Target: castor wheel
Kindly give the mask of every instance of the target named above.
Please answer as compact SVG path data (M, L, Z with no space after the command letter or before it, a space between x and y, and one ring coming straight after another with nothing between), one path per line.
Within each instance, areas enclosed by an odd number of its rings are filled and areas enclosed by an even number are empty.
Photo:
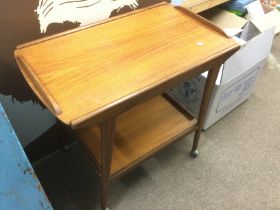
M64 145L66 146L63 146L62 150L65 152L69 152L70 148L70 146L68 145Z
M106 207L105 210L112 210L108 207ZM102 208L100 209L102 210Z
M198 156L198 150L197 149L192 151L191 150L191 155L194 159L195 158Z

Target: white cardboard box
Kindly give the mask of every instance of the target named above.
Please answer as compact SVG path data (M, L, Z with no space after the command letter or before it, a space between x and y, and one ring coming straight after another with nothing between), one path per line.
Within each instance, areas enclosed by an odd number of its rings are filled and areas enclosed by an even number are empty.
M262 32L274 26L275 26L275 34L279 33L280 31L280 12L276 9L271 8L265 5L263 5L257 0L247 5L246 7L248 11L248 13L246 17L260 32Z
M234 109L238 106L243 102L248 99L251 94L256 79L259 73L264 66L265 60L263 60L250 67L245 71L241 74L238 75L233 79L229 81L224 84L221 83L221 76L216 82L210 102L203 127L204 131ZM199 109L202 97L204 87L206 80L206 75L205 74L196 77L177 86L169 90L167 93L183 106L191 113L196 117L198 116Z
M203 14L205 16L215 24L221 28L230 36L239 33L240 38L245 36L246 40L242 40L236 36L234 37L242 44L241 48L224 63L221 67L210 102L203 127L204 131L247 99L248 99L251 93L258 74L263 67L265 60L271 49L274 33L274 28L270 28L262 32L255 30L253 34L249 27L253 24L245 20L224 10L215 8L215 9ZM181 84L168 91L168 94L174 98L193 114L197 118L204 86L207 76L207 72L203 73L203 74ZM252 34L249 38L248 33Z

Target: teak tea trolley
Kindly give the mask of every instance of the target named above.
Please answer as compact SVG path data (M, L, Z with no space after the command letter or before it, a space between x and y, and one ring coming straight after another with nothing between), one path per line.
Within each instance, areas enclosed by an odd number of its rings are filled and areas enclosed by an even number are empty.
M17 62L26 80L32 89L49 110L61 121L72 128L79 138L79 142L95 165L101 178L101 210L107 209L107 194L110 181L119 177L148 157L178 139L194 131L195 135L192 150L193 157L197 155L197 147L212 90L221 64L235 52L240 47L235 41L229 38L218 28L199 16L183 8L164 3L102 22L18 46L15 52ZM201 74L204 70L209 70L198 121L171 98L163 94L168 89L196 75Z

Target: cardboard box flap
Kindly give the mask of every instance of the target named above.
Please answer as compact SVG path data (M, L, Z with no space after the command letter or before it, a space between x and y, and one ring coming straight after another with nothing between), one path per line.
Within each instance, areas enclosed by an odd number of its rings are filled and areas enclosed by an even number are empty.
M258 0L247 5L246 7L248 11L247 19L249 19L261 33L268 29L274 26L276 26L275 30L275 34L279 33L280 31L280 13L279 11L275 9L266 13L266 15L261 4Z
M248 12L248 13L246 17L249 21L250 20L257 18L264 18L262 17L266 15L265 14L260 2L259 1L255 1L251 3L247 5L246 4L246 8Z
M246 24L248 21L244 19L239 17L236 15L225 10L221 9L217 7L202 13L201 14L203 17L209 20L222 29L223 29L226 34L231 37L237 34L242 31L242 29Z
M251 21L258 29L258 30L262 32L274 26L276 27L275 30L275 34L279 33L280 31L280 12L276 11L278 10L274 10L266 14L261 18L252 19Z
M269 29L258 35L252 39L243 47L239 50L233 55L224 63L224 67L222 79L221 84L224 84L240 74L245 70L249 68L252 65L261 60L265 59L268 55L271 49L272 44L274 35L274 29L275 27Z

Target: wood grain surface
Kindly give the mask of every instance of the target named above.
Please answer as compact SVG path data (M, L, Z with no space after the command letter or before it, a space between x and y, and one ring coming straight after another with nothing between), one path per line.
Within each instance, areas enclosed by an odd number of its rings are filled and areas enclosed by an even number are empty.
M224 54L232 54L239 46L236 42L220 33L199 20L180 11L169 4L160 6L89 28L28 46L15 50L15 56L23 58L33 70L41 84L61 109L61 114L53 112L63 123L76 125L87 120L100 116L111 110L110 115L117 115L125 109L114 110L113 108L119 106L125 107L132 99L141 94L149 92L163 83L172 79L181 77L203 63L211 61ZM42 98L34 86L32 79L25 74L25 78L38 96ZM160 94L166 89L157 89L154 95Z
M230 0L184 0L182 4L183 7L186 8L195 13L199 13L206 10L218 5L226 2Z
M116 136L113 148L113 152L111 170L111 177L115 176L136 163L146 158L155 152L182 136L194 130L197 122L192 116L187 117L183 115L168 101L163 96L158 96L126 112L118 117L116 123ZM94 160L96 162L101 166L101 144L100 129L96 125L75 130L80 138L80 142L87 152Z

